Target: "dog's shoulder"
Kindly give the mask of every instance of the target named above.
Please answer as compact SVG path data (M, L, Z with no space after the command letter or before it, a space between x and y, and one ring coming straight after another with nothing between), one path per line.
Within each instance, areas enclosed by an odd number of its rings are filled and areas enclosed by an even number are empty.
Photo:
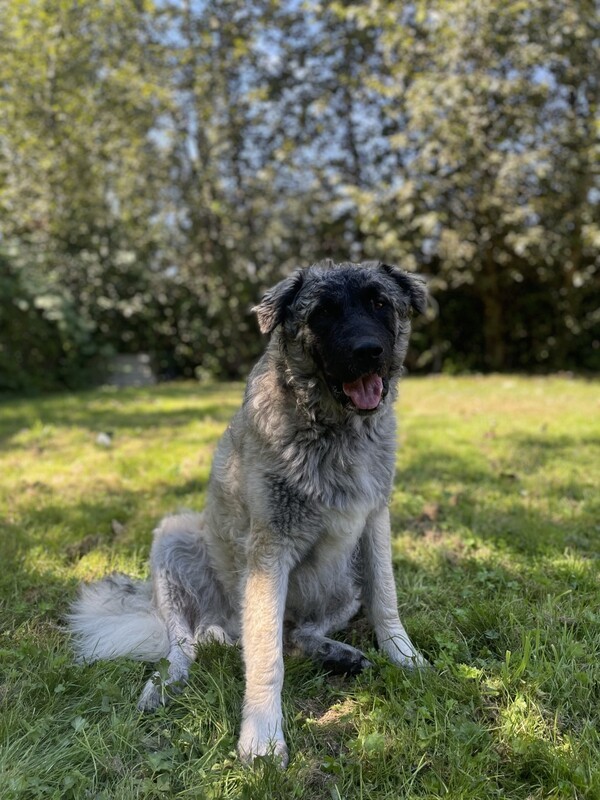
M248 377L242 407L239 414L239 430L247 440L258 442L261 447L280 449L290 437L294 437L300 423L294 391L287 385L285 364L278 354L275 342L271 341L268 347L256 364Z

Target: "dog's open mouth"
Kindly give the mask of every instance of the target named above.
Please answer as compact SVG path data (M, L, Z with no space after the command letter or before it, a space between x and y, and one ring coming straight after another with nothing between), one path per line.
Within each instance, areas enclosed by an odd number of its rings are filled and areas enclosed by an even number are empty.
M383 394L384 386L382 377L376 373L372 373L362 376L353 382L343 382L342 388L345 395L350 398L353 404L357 409L367 411L376 409L381 401Z

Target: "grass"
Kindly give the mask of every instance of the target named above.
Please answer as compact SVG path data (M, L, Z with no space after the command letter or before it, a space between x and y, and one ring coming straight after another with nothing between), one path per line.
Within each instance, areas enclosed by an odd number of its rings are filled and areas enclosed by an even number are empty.
M266 759L252 770L241 768L234 754L243 686L240 652L215 645L203 648L186 692L154 716L139 716L134 705L150 667L125 660L84 667L74 664L61 620L80 580L91 580L115 569L143 577L153 524L164 512L180 507L202 508L214 445L240 400L242 386L174 384L141 390L103 391L0 403L0 601L0 793L3 798L319 798L600 798L600 394L597 383L561 378L445 378L406 379L398 406L401 417L397 480L391 504L401 619L435 669L426 673L409 673L392 667L374 651L368 629L359 621L346 636L367 650L376 666L356 679L332 678L301 660L287 660L284 699L291 764L284 774ZM100 431L113 431L110 449L95 444Z

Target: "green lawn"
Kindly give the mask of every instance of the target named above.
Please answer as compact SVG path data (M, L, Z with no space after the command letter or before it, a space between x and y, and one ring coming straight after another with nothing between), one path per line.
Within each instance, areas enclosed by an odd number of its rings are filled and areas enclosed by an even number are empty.
M79 581L94 579L116 569L143 577L153 526L161 514L179 507L202 508L215 442L240 400L242 385L170 384L147 390L103 391L0 403L0 522L2 573L0 577L0 797L5 798L355 798L600 798L600 393L598 383L560 378L444 378L406 379L398 406L401 419L397 480L391 506L400 613L410 635L435 667L426 673L398 671L375 653L369 631L360 619L346 637L368 650L375 667L355 680L329 677L302 660L287 660L284 701L291 761L284 774L266 760L252 770L241 768L234 754L243 686L240 651L212 645L202 650L185 693L155 716L140 716L134 706L150 667L127 661L75 666L61 620ZM113 444L108 450L95 443L99 431L113 431Z

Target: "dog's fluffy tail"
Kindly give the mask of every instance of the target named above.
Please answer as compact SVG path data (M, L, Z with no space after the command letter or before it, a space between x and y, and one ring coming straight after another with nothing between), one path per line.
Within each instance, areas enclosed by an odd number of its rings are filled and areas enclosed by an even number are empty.
M122 656L145 661L157 661L169 653L169 642L165 623L152 602L150 581L134 581L124 575L114 574L100 581L82 586L67 618L78 660L89 662L104 659L112 659Z

